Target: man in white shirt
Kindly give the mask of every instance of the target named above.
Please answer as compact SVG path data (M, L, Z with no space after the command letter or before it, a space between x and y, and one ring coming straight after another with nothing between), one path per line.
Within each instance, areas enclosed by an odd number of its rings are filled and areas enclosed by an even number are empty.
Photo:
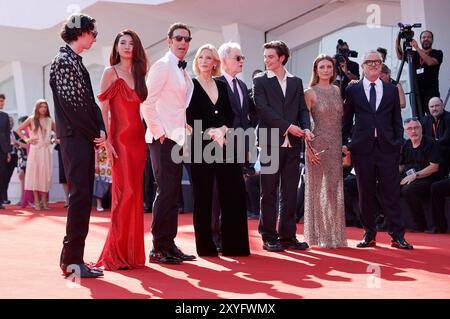
M292 75L284 68L290 55L288 46L281 41L272 41L264 45L264 61L268 71L261 73L254 78L253 95L257 113L259 118L258 135L258 142L263 154L267 154L271 159L271 163L265 163L261 160L261 213L259 231L262 236L264 249L271 252L282 251L286 249L305 250L309 246L305 243L299 242L296 238L296 204L297 188L300 176L300 164L301 138L305 137L308 141L313 139L313 134L309 131L310 125L309 113L304 98L302 80ZM281 182L281 195L280 216L277 231L277 193ZM264 168L273 165L276 160L279 164L279 169L274 173L268 173ZM262 129L267 131L266 138L263 138ZM279 154L278 158L274 154Z
M180 196L180 186L182 178L182 164L174 162L171 156L173 147L181 148L186 138L186 111L192 95L193 85L191 78L186 70L186 63L184 59L189 49L189 44L192 39L190 29L185 24L175 23L169 27L167 42L170 50L150 68L147 81L148 97L142 105L142 110L147 127L146 140L149 144L152 166L157 186L157 191L153 206L152 234L153 238L153 248L150 254L150 262L172 264L178 264L184 261L194 260L196 256L184 254L175 244L174 240L177 234L178 208L178 200Z
M376 185L378 180L380 193L383 203L383 209L388 223L388 231L392 239L391 246L408 250L414 248L404 238L404 222L401 216L399 174L400 149L403 142L403 130L399 97L397 87L390 83L385 83L380 80L382 64L382 56L376 51L370 51L365 54L362 66L364 73L364 80L354 85L347 87L344 107L343 126L343 152L347 155L350 151L355 170L359 194L360 218L365 230L364 239L356 246L359 248L374 247L376 243L375 203Z

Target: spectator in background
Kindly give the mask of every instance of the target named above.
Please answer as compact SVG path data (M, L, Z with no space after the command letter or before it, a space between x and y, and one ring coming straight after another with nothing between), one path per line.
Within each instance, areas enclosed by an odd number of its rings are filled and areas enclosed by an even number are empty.
M345 99L345 91L347 87L350 82L355 80L359 80L360 76L359 69L359 64L355 62L350 60L349 57L356 57L358 53L355 51L351 51L347 43L340 39L339 38L336 48L336 54L334 58L336 61L336 80L335 84L340 87L341 93L341 97Z
M433 97L440 97L439 86L439 72L443 59L443 52L440 50L436 50L432 48L434 37L433 32L426 30L420 34L421 49L416 41L412 39L411 43L412 47L416 50L413 57L414 65L417 77L418 87L421 100L422 114L417 114L421 119L424 114L430 114L428 107L429 100ZM396 42L397 59L401 60L405 58L403 50L400 43L400 36L398 36Z
M21 188L20 204L22 208L27 208L28 204L32 204L34 199L33 192L24 189L26 168L27 161L27 157L29 146L24 139L20 138L18 134L14 132L17 141L18 147L18 158L17 169L18 177L20 182ZM19 126L28 119L28 116L23 116L18 119ZM29 139L29 131L26 127L22 132L22 136Z
M400 83L398 83L394 80L391 77L391 71L387 65L383 64L380 76L380 78L383 82L387 83L391 83L395 85L397 87L399 95L400 102L400 106L402 109L406 107L406 100L404 91Z
M437 141L440 149L442 161L440 168L441 175L447 175L450 167L450 112L445 110L443 101L438 97L434 97L430 99L428 106L430 113L430 115L425 116L422 121L423 131L423 135L430 137Z
M401 151L400 170L402 174L401 186L401 194L405 199L410 212L411 212L414 223L413 230L417 232L422 232L427 229L427 225L424 213L423 202L430 197L430 193L431 185L442 177L438 174L440 158L437 142L430 137L422 135L422 126L417 118L409 118L404 121L404 128L409 138L404 144Z
M385 63L387 55L387 49L380 47L378 47L377 49L377 53L378 52L381 54L383 63Z
M20 125L16 131L20 138L24 139L30 146L27 164L27 172L25 176L25 190L33 190L35 210L39 210L43 209L48 210L48 192L51 184L52 170L52 159L51 136L55 129L55 124L50 116L47 100L39 99L36 103L33 111L33 115L28 118L25 122ZM26 138L22 133L25 128L29 128L30 137Z
M3 198L3 204L10 204L11 202L12 201L8 200L8 196L7 192L11 178L15 168L16 168L18 160L18 154L17 156L18 150L17 151L18 144L14 132L13 133L14 120L12 116L9 116L10 128L10 136L11 146L10 151L11 159L7 164L7 172L6 176L5 183Z
M11 160L10 149L10 126L8 114L2 111L5 104L5 95L0 93L0 209L4 209L2 197L5 192L7 186L5 182L7 173L7 163Z

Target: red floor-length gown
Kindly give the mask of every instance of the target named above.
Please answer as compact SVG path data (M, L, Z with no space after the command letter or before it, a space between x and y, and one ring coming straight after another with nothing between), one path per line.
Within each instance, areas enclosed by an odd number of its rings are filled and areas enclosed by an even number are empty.
M103 266L107 270L130 269L145 265L143 210L143 179L146 156L145 131L140 116L140 105L141 101L134 90L130 88L123 78L117 78L113 84L103 93L98 96L100 101L109 100L111 118L110 130L108 138L115 149L118 156L112 167L112 194L111 221L108 235L102 252L97 263L99 267Z

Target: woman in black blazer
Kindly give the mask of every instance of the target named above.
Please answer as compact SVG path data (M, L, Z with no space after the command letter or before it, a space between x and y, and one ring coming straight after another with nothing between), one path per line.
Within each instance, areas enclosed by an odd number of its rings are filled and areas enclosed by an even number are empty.
M187 111L187 121L193 130L193 136L199 135L210 137L206 140L202 140L201 145L193 137L191 144L191 172L194 195L194 224L197 252L199 256L217 256L218 252L213 240L211 229L213 182L217 180L221 213L222 254L226 256L246 256L250 255L248 234L246 208L245 185L240 165L236 163L234 151L228 157L225 134L232 126L234 114L230 105L226 84L212 77L220 75L220 59L214 46L207 44L198 49L193 64L194 73L198 76L193 80L194 84L193 96Z

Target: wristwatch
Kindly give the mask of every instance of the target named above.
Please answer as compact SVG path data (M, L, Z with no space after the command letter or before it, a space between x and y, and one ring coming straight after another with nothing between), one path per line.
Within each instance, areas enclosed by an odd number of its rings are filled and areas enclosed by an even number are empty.
M416 178L419 178L421 176L419 175L421 174L417 173L415 174Z

